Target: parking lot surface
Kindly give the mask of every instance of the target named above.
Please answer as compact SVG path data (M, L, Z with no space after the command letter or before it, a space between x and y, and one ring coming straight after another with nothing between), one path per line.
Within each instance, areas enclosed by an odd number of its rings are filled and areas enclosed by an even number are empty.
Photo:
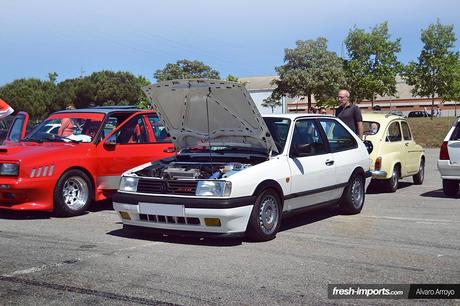
M300 305L351 304L440 304L440 300L328 300L327 284L403 284L426 283L460 283L460 198L447 198L443 195L440 176L436 168L438 150L428 149L425 182L420 186L413 185L411 179L402 180L397 193L368 192L362 214L350 216L340 215L334 208L299 215L283 220L282 229L274 240L262 244L232 239L189 238L126 233L109 202L97 203L90 212L82 216L70 218L56 218L50 214L0 212L0 305ZM455 305L459 300L442 300L442 304Z

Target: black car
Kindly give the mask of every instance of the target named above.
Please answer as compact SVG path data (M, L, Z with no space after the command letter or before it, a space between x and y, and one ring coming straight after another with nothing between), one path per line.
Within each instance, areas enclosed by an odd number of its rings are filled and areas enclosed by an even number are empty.
M408 117L430 117L430 114L428 112L424 111L411 111L410 113L409 111Z

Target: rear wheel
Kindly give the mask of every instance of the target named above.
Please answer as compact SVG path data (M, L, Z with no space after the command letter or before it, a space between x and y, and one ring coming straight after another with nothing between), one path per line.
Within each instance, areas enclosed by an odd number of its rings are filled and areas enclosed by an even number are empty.
M459 190L459 181L453 180L443 179L443 182L442 180L444 194L447 196L452 197L456 196Z
M392 175L390 179L386 180L385 181L385 188L387 192L394 192L398 189L399 177L399 169L396 165L393 169Z
M273 239L276 235L279 229L281 221L281 202L279 196L274 189L269 188L262 191L258 196L252 211L247 230L247 235L251 240L258 241L265 241Z
M339 207L342 213L347 214L355 214L359 213L362 209L364 204L365 196L365 191L364 193L365 186L365 182L363 176L359 174L354 174L349 181L348 185L345 189L340 202Z
M91 181L87 174L82 171L77 169L66 171L59 179L54 191L54 209L57 214L63 216L72 216L81 215L89 206L93 199L93 189Z
M421 159L418 173L414 175L413 176L413 181L415 185L419 185L423 184L424 178L424 173L425 163L423 159Z

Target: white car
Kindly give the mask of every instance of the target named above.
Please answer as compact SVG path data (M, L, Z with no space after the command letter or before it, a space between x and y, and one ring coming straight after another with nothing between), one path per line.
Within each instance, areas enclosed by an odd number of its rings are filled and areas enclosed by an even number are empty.
M441 147L439 158L437 165L442 178L443 192L448 196L456 196L459 190L460 174L460 116L455 123L451 128L445 138Z
M147 87L146 93L175 144L177 153L175 157L145 164L123 173L119 190L113 199L114 209L119 213L125 228L140 227L153 228L163 232L173 231L192 232L209 235L248 235L252 240L263 241L274 238L280 226L282 215L307 209L339 204L343 212L349 214L359 213L363 207L365 195L364 191L370 181L369 156L364 143L338 119L328 116L300 114L273 115L262 118L250 96L242 84L212 80L179 80L164 82Z

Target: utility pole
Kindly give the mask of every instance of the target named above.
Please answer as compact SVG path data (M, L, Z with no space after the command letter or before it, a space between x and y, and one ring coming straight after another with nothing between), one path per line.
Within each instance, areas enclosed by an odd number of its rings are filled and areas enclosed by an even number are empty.
M81 66L80 71L80 78L83 78L85 71L83 70L83 66Z

